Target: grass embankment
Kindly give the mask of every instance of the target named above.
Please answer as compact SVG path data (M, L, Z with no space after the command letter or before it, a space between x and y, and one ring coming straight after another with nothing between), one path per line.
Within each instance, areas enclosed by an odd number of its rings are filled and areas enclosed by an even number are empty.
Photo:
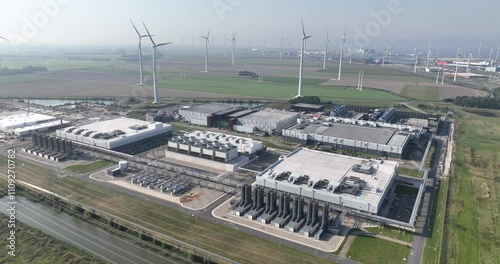
M113 164L113 162L108 160L99 160L88 164L76 165L65 167L65 170L67 170L74 173L85 173L97 170L108 166L112 164Z
M200 247L243 263L325 263L324 259L259 238L247 234L229 227L215 224L190 215L181 213L176 210L134 197L72 177L66 177L62 179L57 178L57 174L49 170L24 162L25 166L17 168L18 179L28 182L72 199L82 204L100 209L143 226ZM5 166L6 160L5 156L0 156L0 166Z
M372 233L396 239L406 242L411 242L411 241L413 237L413 233L405 230L398 229L394 227L388 226L387 226L383 228L377 227L364 228L368 231Z
M376 264L378 263L382 264L401 263L405 263L404 259L408 256L409 251L409 247L403 245L380 239L369 236L357 236L347 254L348 257L359 262L364 263Z
M441 180L438 189L434 198L433 205L431 212L429 225L430 229L428 231L425 243L423 255L423 263L436 264L440 264L440 258L442 250L442 236L445 222L445 213L447 196L448 188L448 180Z
M418 169L415 169L407 168L399 166L397 170L398 170L398 175L401 175L415 177L421 177L421 176Z
M466 112L455 106L453 110L459 118L455 131L456 138L454 152L454 159L450 181L449 194L445 224L444 249L441 263L500 263L500 230L499 226L500 220L500 176L498 172L500 168L500 157L499 153L500 145L500 111L488 110L481 110L481 112L489 112L490 116L474 114Z

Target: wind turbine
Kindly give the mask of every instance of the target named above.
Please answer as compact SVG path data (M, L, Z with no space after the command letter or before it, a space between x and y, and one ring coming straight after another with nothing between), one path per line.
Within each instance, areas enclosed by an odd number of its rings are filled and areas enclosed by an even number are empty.
M311 35L307 36L305 32L304 24L302 19L301 19L303 34L301 46L300 68L299 73L299 78L298 93L294 98L302 97L302 84L303 70L303 66L304 52L307 39L311 38L313 36Z
M419 59L420 50L415 49L415 53L414 57L415 57L414 73L417 73L418 57Z
M227 40L231 40L224 35L224 57L227 57Z
M389 43L389 63L392 64L392 48L393 48L391 43L390 45Z
M477 57L479 60L480 57L482 45L482 41L479 45L478 51L478 55Z
M341 43L340 54L339 71L338 76L338 80L341 80L342 68L343 53L345 41L346 41L346 28L344 31L343 38Z
M499 55L500 49L500 47L497 48L496 61L498 62Z
M211 28L210 28L206 36L201 36L201 38L205 39L205 71L203 72L208 72L208 46L210 45L210 41L209 37L210 37Z
M267 39L266 36L264 36L263 47L262 51L262 55L265 56L266 48L266 43Z
M0 38L8 42L11 42L9 40L1 36L0 37Z
M232 62L232 66L236 65L235 64L235 44L237 44L236 37L236 33L234 30L233 35L233 36L231 40L232 46L232 52L231 56Z
M331 43L329 39L329 34L327 29L326 36L326 37L324 49L324 55L323 66L323 70L326 70L326 65L328 53L328 44L330 44Z
M143 23L143 24L147 33L147 34L150 39L152 43L153 59L153 69L154 95L154 102L152 103L158 103L158 91L157 82L156 63L156 51L158 47L164 46L172 43L172 42L156 44L153 39L144 22Z
M430 59L431 51L432 53L431 48L432 46L431 45L433 44L429 43L429 46L427 54L427 62L426 67L429 68Z
M491 62L493 53L494 51L494 50L493 46L490 50L489 59L488 58L489 62Z
M385 58L388 51L388 49L389 48L385 47L383 52L382 67L383 68L385 64Z
M148 37L148 35L144 35L140 34L138 30L132 21L131 19L130 21L134 28L138 36L139 40L138 48L140 63L140 81L138 85L142 85L144 81L143 67L142 48L142 38Z
M283 43L284 39L283 36L281 36L280 41L280 59L282 59L283 47Z

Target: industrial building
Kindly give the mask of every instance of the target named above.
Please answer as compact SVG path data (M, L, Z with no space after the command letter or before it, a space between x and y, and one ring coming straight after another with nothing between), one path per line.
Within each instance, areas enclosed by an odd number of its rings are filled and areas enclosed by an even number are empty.
M165 157L168 158L190 163L222 171L236 171L241 166L247 163L249 159L247 156L239 155L238 147L228 142L223 143L218 140L212 140L199 134L196 136L175 136L170 140L168 142L168 147L165 153Z
M398 130L396 124L394 128L390 127L377 127L362 125L354 125L342 123L328 122L311 123L307 122L300 122L300 124L295 125L287 129L283 130L283 136L285 140L306 145L321 145L327 148L348 150L377 155L395 158L401 158L412 134L410 131Z
M60 128L68 124L70 122L66 121L60 120L52 116L35 113L24 112L11 115L4 116L0 116L0 131L7 133L16 135L22 137L30 135L36 132L43 132L52 131L58 128Z
M49 159L58 162L67 159L73 158L74 154L74 149L73 144L71 141L38 133L31 135L32 143L32 147L28 148L23 148L22 151L37 156Z
M309 104L302 103L298 103L291 106L291 109L296 111L299 112L313 113L322 112L324 111L324 107L323 105Z
M234 130L239 132L250 133L263 132L271 134L281 135L283 130L284 129L289 127L296 123L298 118L301 115L298 113L280 110L270 109L260 111L251 113L247 115L237 118L237 119L233 126Z
M239 154L251 156L256 154L264 149L264 145L259 141L254 140L250 138L241 137L233 135L228 135L226 134L207 131L193 131L195 132L186 133L185 136L195 138L202 141L207 140L210 142L217 142L223 145L226 144L230 144L236 147Z
M374 214L378 213L396 175L398 162L389 161L369 160L301 148L299 148L285 158L281 159L256 177L256 185L264 188L295 195L351 209Z
M220 121L228 121L223 118L227 115L243 110L243 108L227 104L202 104L183 108L179 110L179 114L183 120L188 122L192 124L210 127L221 127L218 123Z
M163 123L157 122L152 123L139 120L121 117L119 118L95 122L79 126L72 126L62 129L56 131L57 136L63 138L88 145L117 151L132 154L139 153L156 147L161 144L166 143L171 132L171 126Z
M299 113L272 109L267 109L259 111L252 109L245 109L242 107L225 104L204 104L202 105L197 105L180 109L179 114L183 120L192 124L210 127L214 127L246 133L263 133L281 135L282 130L296 123Z

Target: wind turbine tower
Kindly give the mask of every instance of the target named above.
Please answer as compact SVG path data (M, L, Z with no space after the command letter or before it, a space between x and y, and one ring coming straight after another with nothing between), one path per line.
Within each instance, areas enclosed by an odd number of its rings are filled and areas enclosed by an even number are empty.
M326 38L324 46L324 57L323 66L323 70L326 70L326 65L328 53L328 46L330 43L328 29L326 33Z
M157 48L163 46L171 44L172 42L156 44L153 39L152 36L148 30L146 26L143 21L143 24L147 33L147 34L150 39L152 43L153 59L153 69L154 95L154 102L155 104L159 102L158 99L158 93L157 80L156 61L156 54Z
M477 59L478 58L479 59L481 54L482 42L479 44L478 53Z
M206 36L201 36L205 41L205 68L204 72L208 72L208 48L210 44L210 38L209 40L211 29L212 28L210 28Z
M232 46L231 61L232 59L232 66L235 66L235 44L237 44L236 37L236 32L233 32L233 36L231 40Z
M427 54L427 62L426 67L429 68L430 61L431 51L432 53L431 49L432 47L431 45L433 44L429 43L429 46Z
M343 56L344 46L346 39L346 28L344 31L342 42L341 41L340 56L339 67L338 80L341 80L342 68L342 64Z
M418 57L419 59L420 50L416 50L414 57L415 57L414 73L417 73Z
M148 37L148 35L144 35L140 34L138 30L132 21L131 19L130 21L134 28L138 36L139 40L138 48L140 64L140 81L138 84L138 85L142 85L144 82L143 66L142 47L142 38Z
M282 59L283 49L283 43L284 39L282 35L280 41L280 52L279 56L280 54L280 59Z
M302 88L303 68L303 63L305 46L308 39L312 37L311 35L307 36L305 30L303 20L301 19L302 24L303 38L302 36L301 49L300 65L299 74L299 78L298 93L295 97L295 98L302 97Z

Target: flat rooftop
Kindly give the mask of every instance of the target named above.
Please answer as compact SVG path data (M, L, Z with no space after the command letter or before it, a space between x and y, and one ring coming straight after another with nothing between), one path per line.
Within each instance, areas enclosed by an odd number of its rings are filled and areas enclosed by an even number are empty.
M181 110L186 111L201 113L208 114L208 115L223 111L237 110L238 108L234 106L226 104L203 104L199 105L195 105L188 108L185 108Z
M245 120L260 121L270 123L278 122L282 120L295 117L299 115L298 113L291 112L279 110L264 110L256 112L255 112L240 118L241 120Z
M51 121L55 120L55 117L36 113L29 113L18 113L11 115L0 116L0 128L11 129L32 125L38 123Z
M327 181L335 187L340 185L344 179L352 176L357 177L366 183L366 184L359 196L343 193L339 195L349 197L355 197L371 204L377 204L390 183L398 164L397 162L389 161L370 160L330 153L312 150L305 148L300 148L268 169L258 176L270 180L275 180L279 182L277 175L283 172L290 172L290 175L296 177L306 175L316 182L323 181ZM360 164L373 167L373 172L369 174L354 171L353 167ZM306 184L289 183L292 186L302 189L311 188ZM283 185L289 182L284 178ZM313 189L321 189L321 187L316 187ZM326 185L323 189L326 191Z
M365 126L342 124L343 123L332 123L331 127L319 124L309 124L300 130L301 124L297 124L287 130L296 131L309 134L321 135L326 136L347 139L366 142L400 147L404 144L405 140L408 136L406 135L398 134L396 129L381 127L377 128Z
M299 104L294 104L293 107L310 108L317 109L319 109L325 106L321 105L311 104L301 103L297 103Z

